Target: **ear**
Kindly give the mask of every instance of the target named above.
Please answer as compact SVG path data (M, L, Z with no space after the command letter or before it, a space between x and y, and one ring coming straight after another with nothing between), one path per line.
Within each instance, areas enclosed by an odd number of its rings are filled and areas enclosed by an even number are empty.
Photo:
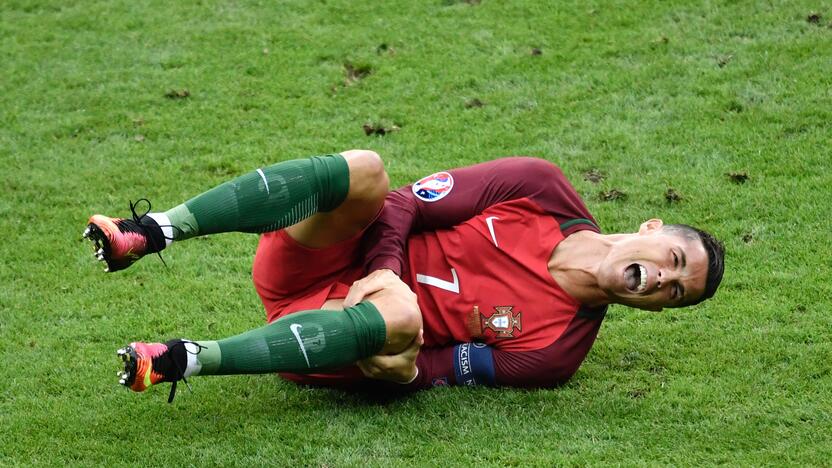
M660 230L663 225L663 221L660 219L653 218L642 223L639 229L638 233L641 235L651 234Z

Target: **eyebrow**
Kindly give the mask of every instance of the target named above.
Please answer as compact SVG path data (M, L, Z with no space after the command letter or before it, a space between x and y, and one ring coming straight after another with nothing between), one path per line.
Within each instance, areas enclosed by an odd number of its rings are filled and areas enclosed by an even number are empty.
M686 266L686 255L684 251L684 249L679 249L679 250L681 254L681 260L682 268L685 268Z

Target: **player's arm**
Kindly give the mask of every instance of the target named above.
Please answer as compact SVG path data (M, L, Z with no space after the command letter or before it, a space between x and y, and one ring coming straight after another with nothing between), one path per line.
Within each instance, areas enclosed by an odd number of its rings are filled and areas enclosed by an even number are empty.
M580 363L570 359L557 359L550 350L545 349L530 351L504 351L479 343L461 343L448 348L423 350L416 362L419 372L412 385L418 388L427 388L439 385L475 385L502 386L526 388L551 388L566 382L576 371Z
M556 345L533 351L504 351L479 343L463 343L452 346L437 348L411 348L401 354L392 356L377 356L363 360L358 364L366 376L398 384L389 386L391 390L411 391L439 386L468 385L504 386L526 388L550 388L564 383L574 374L583 358L573 359L564 357L556 358Z
M408 234L425 230L448 228L461 223L477 215L492 205L522 198L528 198L535 202L546 212L561 220L589 217L586 208L558 167L545 160L526 157L512 157L446 171L452 176L453 184L447 194L432 201L414 193L412 184L387 194L385 205L378 218L365 235L365 243L368 247L365 256L365 265L369 273L379 269L391 269L397 276L401 274L405 244ZM586 226L576 226L564 232L567 236L573 229L580 229Z

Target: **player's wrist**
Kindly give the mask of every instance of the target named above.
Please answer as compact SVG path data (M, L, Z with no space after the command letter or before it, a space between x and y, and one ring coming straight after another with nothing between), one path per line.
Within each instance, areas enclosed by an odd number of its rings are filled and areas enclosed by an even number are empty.
M401 276L402 265L401 261L397 258L393 256L384 255L376 258L371 262L367 270L370 273L379 270L389 270L397 276Z

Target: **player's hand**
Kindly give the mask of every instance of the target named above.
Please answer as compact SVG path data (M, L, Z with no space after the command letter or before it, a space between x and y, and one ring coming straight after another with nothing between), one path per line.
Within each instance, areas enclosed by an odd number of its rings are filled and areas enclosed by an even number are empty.
M357 364L365 376L375 379L384 380L404 384L409 383L414 380L418 373L416 365L416 361L420 348L424 343L423 330L420 330L418 335L405 350L398 354L394 355L377 355L358 361Z
M390 289L403 286L409 290L409 289L393 271L389 269L379 269L371 273L365 277L354 282L344 300L343 308L351 307L359 303L366 297L376 292L386 289Z

